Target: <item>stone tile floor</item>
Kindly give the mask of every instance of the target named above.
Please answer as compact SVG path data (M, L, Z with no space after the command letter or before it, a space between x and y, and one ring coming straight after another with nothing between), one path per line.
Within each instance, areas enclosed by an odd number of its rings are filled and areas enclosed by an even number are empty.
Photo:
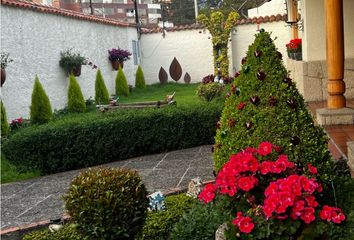
M329 144L329 148L334 158L338 159L342 157L347 159L348 155L347 150L347 142L354 141L354 122L353 124L339 125L335 125L323 126L326 132L330 138ZM320 101L318 102L309 102L309 108L314 116L316 114L316 109L322 108L326 108L326 101ZM347 107L354 108L354 99L347 99Z
M74 170L23 181L1 185L1 230L44 220L60 218L64 211L62 196L68 188L71 181L81 170ZM139 157L111 163L103 165L109 167L123 167L135 169L139 172L150 193L159 190L164 191L175 188L186 188L191 179L198 176L204 181L213 179L213 162L211 150L211 146L201 146L199 147Z

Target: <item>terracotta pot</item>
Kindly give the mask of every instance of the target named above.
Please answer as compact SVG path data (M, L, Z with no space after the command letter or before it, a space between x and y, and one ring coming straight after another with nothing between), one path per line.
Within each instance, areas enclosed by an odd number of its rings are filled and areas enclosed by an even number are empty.
M71 73L76 77L77 77L81 75L81 65L77 66L75 66L70 68L69 66L67 69L67 73L68 77Z
M123 70L124 64L124 62L123 61L113 60L112 62L111 60L112 67L114 70L118 70L119 69L119 65Z
M1 87L2 87L6 79L6 73L5 69L1 68Z

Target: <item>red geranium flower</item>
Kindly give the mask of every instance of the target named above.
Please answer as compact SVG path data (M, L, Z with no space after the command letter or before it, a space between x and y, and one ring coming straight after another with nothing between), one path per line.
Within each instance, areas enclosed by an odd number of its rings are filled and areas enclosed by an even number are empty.
M198 198L206 203L208 203L212 201L215 197L215 191L216 189L214 185L210 183L208 184L207 184L199 195Z
M312 165L313 164L308 164L307 166L310 173L315 175L316 173L317 175L317 168Z
M258 148L258 152L261 156L265 156L271 153L272 151L272 144L268 142L264 142L260 143L260 144Z
M243 102L242 102L238 104L237 109L240 110L241 110L247 105Z

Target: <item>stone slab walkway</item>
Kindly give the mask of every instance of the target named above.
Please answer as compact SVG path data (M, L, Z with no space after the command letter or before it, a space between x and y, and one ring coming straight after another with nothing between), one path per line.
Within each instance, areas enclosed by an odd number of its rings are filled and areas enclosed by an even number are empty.
M61 198L68 188L71 181L81 170L72 171L55 174L29 180L1 185L1 230L6 229L44 220L61 218L60 217L64 212L64 204ZM109 167L123 167L135 169L138 171L149 191L152 192L159 190L164 191L174 188L185 188L191 179L198 176L204 181L213 179L212 169L213 159L212 160L211 146L201 146L193 148L164 153L139 157L111 163L103 165Z

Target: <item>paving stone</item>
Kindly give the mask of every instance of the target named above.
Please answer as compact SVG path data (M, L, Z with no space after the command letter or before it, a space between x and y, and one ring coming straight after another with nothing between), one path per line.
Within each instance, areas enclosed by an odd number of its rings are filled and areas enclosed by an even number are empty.
M5 184L1 185L1 229L18 226L44 220L54 219L64 214L64 203L61 196L67 191L73 178L86 168L41 177L19 182ZM203 180L207 180L212 179L212 160L211 145L206 145L192 148L164 153L150 155L124 160L102 165L104 167L126 167L136 169L139 173L149 192L159 191L167 191L170 189L180 187L186 188L191 179L201 175Z

